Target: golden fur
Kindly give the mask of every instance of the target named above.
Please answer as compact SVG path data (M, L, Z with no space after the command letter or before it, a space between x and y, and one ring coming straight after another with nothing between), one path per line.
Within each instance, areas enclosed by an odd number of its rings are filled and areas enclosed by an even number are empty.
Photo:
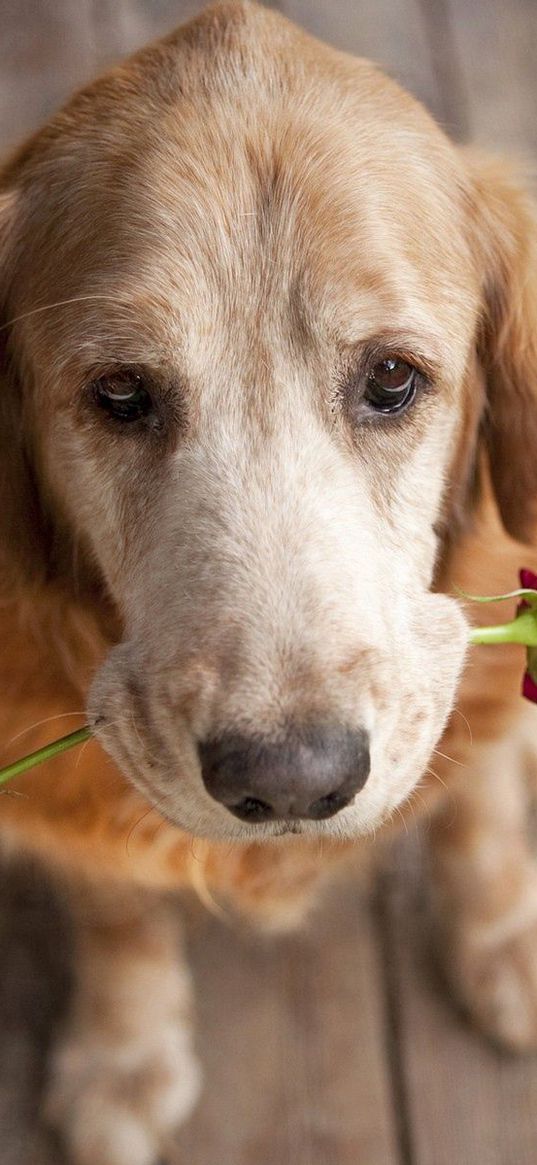
M102 1065L88 1082L86 1049L97 1037L102 1000L88 1003L87 969L106 947L120 970L105 981L120 1013L121 982L143 964L149 980L171 961L166 925L155 943L145 895L187 885L271 923L295 919L318 878L371 834L424 804L434 810L435 870L451 932L451 974L469 1009L492 1034L516 1047L537 1043L537 883L527 847L522 782L535 729L517 693L523 664L518 649L472 652L447 726L465 653L466 623L452 596L456 585L471 593L512 589L519 565L535 566L535 507L537 492L537 234L531 202L508 165L453 147L420 106L374 67L323 47L276 15L241 2L220 4L83 91L7 162L0 177L0 440L2 444L0 729L5 762L85 722L87 707L107 753L95 741L18 780L1 798L5 846L34 851L63 877L86 918L77 1019L55 1062L49 1111L62 1127L76 1163L151 1162L164 1132L197 1092L188 1041L170 1052L169 1104L132 1105L132 1127L114 1132L114 1086L108 1080L110 1121L91 1116L103 1102ZM295 837L238 823L201 788L194 741L233 728L279 736L285 723L327 716L369 726L377 741L371 777L355 805ZM353 424L352 377L370 338L429 367L434 387L393 429ZM159 446L116 440L88 404L84 386L120 363L151 370L174 415ZM138 1048L152 1096L158 1057L148 1027L171 1022L167 1014L117 1036L117 1076L125 1039ZM123 951L125 901L138 938ZM99 926L87 918L88 900L98 903ZM176 1075L192 1083L177 1100ZM178 1003L170 987L169 1016Z

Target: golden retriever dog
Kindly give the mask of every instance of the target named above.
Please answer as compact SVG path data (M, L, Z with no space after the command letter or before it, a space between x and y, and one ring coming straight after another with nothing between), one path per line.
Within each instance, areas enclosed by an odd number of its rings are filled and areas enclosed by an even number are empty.
M67 889L80 929L74 1008L51 1061L46 1108L78 1165L151 1165L170 1129L184 1118L197 1098L200 1076L192 1050L189 973L179 963L168 891L189 886L272 927L299 919L323 875L396 819L417 786L432 815L432 867L447 944L445 963L459 997L482 1028L514 1049L537 1045L537 880L526 834L525 784L537 719L520 697L521 649L475 649L465 666L468 624L456 593L511 590L519 566L537 567L537 500L537 233L530 200L507 165L453 145L419 104L371 64L325 47L268 9L234 0L221 3L82 91L4 164L0 179L1 731L4 763L88 720L96 739L16 781L0 800L4 849L37 855Z

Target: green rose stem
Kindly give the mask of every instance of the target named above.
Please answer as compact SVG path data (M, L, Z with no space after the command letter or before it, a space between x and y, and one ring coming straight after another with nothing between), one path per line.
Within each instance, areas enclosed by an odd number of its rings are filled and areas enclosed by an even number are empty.
M85 726L41 748L0 770L0 786L21 773L89 739L91 735L89 727Z
M482 644L513 643L527 646L537 646L537 608L530 608L523 611L513 620L505 624L477 627L470 632L470 644Z

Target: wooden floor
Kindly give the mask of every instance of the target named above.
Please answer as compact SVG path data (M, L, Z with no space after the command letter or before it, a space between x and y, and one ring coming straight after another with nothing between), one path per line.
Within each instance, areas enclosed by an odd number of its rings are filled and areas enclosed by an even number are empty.
M190 942L198 989L199 1049L206 1068L206 1092L196 1115L179 1138L172 1165L382 1165L537 1165L537 1059L517 1060L498 1054L468 1029L449 1003L431 955L431 928L421 868L421 841L411 837L398 846L370 894L352 884L333 893L308 934L270 943L239 934L208 917L190 920ZM527 0L284 0L277 6L327 40L381 62L426 102L439 119L455 136L537 159L537 1ZM5 871L2 881L0 1016L0 1165L64 1165L59 1151L39 1129L36 1112L47 1043L69 995L69 924L39 873ZM114 59L197 11L201 4L177 0L0 0L0 144L9 145L37 125L72 89Z

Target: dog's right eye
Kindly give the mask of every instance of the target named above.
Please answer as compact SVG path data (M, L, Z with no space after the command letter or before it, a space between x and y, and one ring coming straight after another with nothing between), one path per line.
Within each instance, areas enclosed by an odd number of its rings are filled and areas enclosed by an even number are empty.
M369 372L365 393L365 400L376 411L380 413L394 414L401 412L411 404L416 394L416 384L418 377L417 369L407 362L396 357L388 357L377 363Z
M155 417L155 404L142 374L132 369L122 369L115 373L103 376L93 382L92 387L93 397L96 404L111 417L124 423L130 423Z

